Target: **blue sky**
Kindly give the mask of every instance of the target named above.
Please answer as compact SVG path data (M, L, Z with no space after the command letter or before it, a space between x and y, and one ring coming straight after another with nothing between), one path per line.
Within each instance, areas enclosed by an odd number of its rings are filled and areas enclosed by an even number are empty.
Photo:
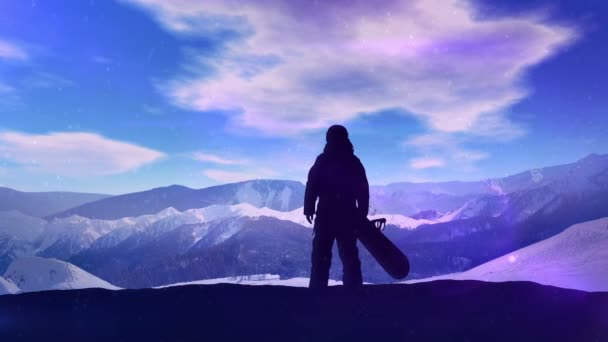
M325 128L337 122L345 125L373 184L408 181L473 180L503 176L528 169L573 161L591 153L608 153L607 78L607 5L599 1L401 1L359 2L182 0L78 1L10 1L0 2L0 185L30 191L62 190L113 193L122 193L178 183L195 188L253 178L304 179L308 168L323 147Z

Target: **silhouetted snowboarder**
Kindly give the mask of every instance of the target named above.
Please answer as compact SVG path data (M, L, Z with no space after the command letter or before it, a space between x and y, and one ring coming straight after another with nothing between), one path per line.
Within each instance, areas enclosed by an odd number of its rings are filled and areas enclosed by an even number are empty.
M304 212L308 221L312 223L315 213L314 231L311 274L309 287L314 288L327 287L331 263L333 242L337 240L338 250L343 266L343 282L346 287L360 287L362 283L361 264L358 256L357 241L355 230L357 224L367 216L369 205L369 187L364 167L358 158L354 154L354 148L348 137L348 133L345 127L338 125L329 127L326 136L327 143L322 154L319 155L309 172L305 195ZM318 197L317 207L314 206Z

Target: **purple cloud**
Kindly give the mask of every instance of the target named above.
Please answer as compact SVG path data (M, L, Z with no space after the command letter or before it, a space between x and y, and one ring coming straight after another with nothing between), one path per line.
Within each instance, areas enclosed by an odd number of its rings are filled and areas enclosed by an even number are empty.
M419 0L415 1L219 1L197 1L131 0L130 2L149 10L168 30L177 34L206 34L223 27L243 33L243 38L229 43L221 55L205 59L216 71L213 76L179 75L165 87L171 100L180 106L200 111L223 110L238 124L272 134L289 134L318 129L334 122L343 122L388 108L401 108L425 121L432 130L442 132L461 132L486 135L518 136L523 130L506 117L505 110L528 95L523 79L528 68L541 62L575 40L578 34L575 29L551 23L543 18L531 16L479 19L472 4L460 1ZM250 70L252 65L242 62L269 58L275 62Z

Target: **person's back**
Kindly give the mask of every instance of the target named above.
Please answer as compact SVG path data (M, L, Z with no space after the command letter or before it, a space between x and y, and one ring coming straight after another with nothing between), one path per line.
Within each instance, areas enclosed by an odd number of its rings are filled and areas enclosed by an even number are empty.
M308 221L312 223L313 215L317 215L314 225L314 233L310 287L327 287L331 262L333 241L336 240L343 265L344 273L343 280L345 286L357 287L362 285L362 279L354 229L356 224L367 215L369 203L369 188L364 167L353 152L353 146L348 138L348 134L344 126L331 126L327 133L327 144L322 154L318 156L309 173L306 188L304 211ZM315 204L318 197L319 201L315 209Z

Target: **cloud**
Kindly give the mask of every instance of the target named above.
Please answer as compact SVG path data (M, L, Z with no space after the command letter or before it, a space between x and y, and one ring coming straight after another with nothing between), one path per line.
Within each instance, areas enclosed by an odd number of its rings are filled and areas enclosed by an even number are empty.
M271 134L289 134L318 129L334 122L343 122L388 108L400 108L426 122L432 130L442 132L471 132L482 135L515 137L522 134L524 130L508 118L506 110L529 94L524 77L528 69L555 54L578 38L575 28L555 24L538 15L481 19L472 3L455 0L381 1L338 1L220 0L198 1L130 0L129 2L148 11L169 31L179 36L219 36L231 31L239 37L224 42L224 48L219 52L194 54L187 69L214 70L203 76L198 72L180 74L163 88L174 103L185 108L203 111L221 110L231 116L235 123Z
M28 59L28 55L25 50L13 43L0 39L0 59L26 60Z
M0 82L0 94L7 93L11 93L15 90L14 87L11 86L7 84Z
M0 63L4 60L12 60L20 62L24 61L28 59L28 54L22 48L15 44L5 40L0 39ZM4 80L0 79L0 96L1 103L7 101L6 95L13 95L15 91L15 87L5 82Z
M420 166L432 165L432 167L447 166L451 166L455 169L468 172L478 171L475 166L476 162L489 158L490 154L486 152L473 149L467 146L473 141L478 141L479 139L466 135L441 132L435 132L418 135L406 140L403 144L405 148L414 147L418 153L425 156L420 158L412 159L418 163L410 163L410 167L417 169L425 168ZM441 165L434 165L432 161L441 161Z
M224 183L231 182L236 182L255 179L262 179L272 177L276 175L275 171L270 170L262 169L250 171L231 171L216 169L207 169L203 171L204 175L213 180Z
M202 152L196 152L192 154L192 159L199 161L206 162L223 165L243 165L248 163L248 161L243 159L229 158L221 156L214 154Z
M141 166L158 160L164 156L164 153L129 143L109 139L97 134L81 132L61 132L45 134L31 134L6 131L0 133L0 158L21 165L31 171L47 173L54 173L64 176L82 176L119 174L136 169Z
M410 167L414 169L424 169L428 168L441 167L445 165L444 161L442 159L434 158L420 157L422 158L417 158L410 160Z
M410 146L414 146L420 148L425 148L441 146L452 145L456 144L454 136L449 134L441 133L428 133L415 136L405 141L403 145Z

